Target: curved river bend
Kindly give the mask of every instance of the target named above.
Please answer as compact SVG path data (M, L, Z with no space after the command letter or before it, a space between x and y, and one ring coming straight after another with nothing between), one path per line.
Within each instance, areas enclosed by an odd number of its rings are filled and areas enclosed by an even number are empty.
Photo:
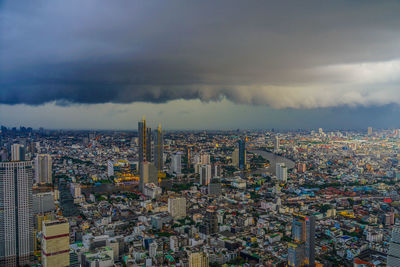
M249 152L260 155L266 159L270 162L270 166L267 170L272 174L275 175L276 169L276 163L285 163L285 164L289 170L295 167L295 163L291 160L287 158L280 156L270 152L268 152L261 150L250 150ZM259 172L259 169L258 171L255 172Z

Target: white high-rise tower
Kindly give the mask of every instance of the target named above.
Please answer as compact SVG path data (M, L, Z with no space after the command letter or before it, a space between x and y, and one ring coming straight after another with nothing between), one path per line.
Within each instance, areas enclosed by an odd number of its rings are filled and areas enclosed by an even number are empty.
M30 258L33 253L33 221L32 198L33 166L33 161L16 161L12 162L0 162L0 244L0 266L22 266L30 263Z

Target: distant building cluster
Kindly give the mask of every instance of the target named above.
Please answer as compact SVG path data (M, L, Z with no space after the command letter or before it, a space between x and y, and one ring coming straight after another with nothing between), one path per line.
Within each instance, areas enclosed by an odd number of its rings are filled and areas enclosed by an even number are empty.
M369 266L400 267L400 200L398 180L400 173L400 136L398 128L393 130L369 128L358 131L329 130L325 129L286 131L163 131L160 124L153 132L144 119L138 122L138 131L75 131L1 127L0 140L0 266L102 266L170 266L193 267L224 266L288 266L292 267Z

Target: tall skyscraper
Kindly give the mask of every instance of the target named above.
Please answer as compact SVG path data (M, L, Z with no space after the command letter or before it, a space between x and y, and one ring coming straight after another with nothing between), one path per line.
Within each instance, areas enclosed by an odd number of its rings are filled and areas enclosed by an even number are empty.
M185 151L186 153L187 164L187 168L190 168L192 163L191 154L190 148L191 147L187 146Z
M241 139L238 141L239 151L239 169L242 170L246 169L246 141L245 139Z
M58 219L60 220L47 221L43 221L42 224L43 235L42 240L42 267L65 267L70 265L69 234L69 222L65 219Z
M199 231L204 234L211 235L209 234L214 234L218 232L218 220L216 212L216 208L215 206L211 206L207 208L206 213L204 216L203 223L200 227Z
M239 149L237 148L236 147L232 153L232 165L236 167L239 167Z
M173 173L177 174L181 174L182 170L181 163L181 153L177 153L173 155L172 154L171 162L171 166L170 171Z
M23 145L19 144L13 144L11 147L11 160L14 161L24 161L25 159L25 149Z
M387 258L387 267L396 267L400 266L400 227L396 226L398 227L394 227L392 231L392 235Z
M285 164L283 163L276 163L276 175L278 180L283 182L287 182L287 168Z
M280 140L278 136L275 136L274 143L274 152L276 153L280 151Z
M146 157L146 161L151 162L153 162L152 153L152 133L151 128L147 128L146 131L146 140L145 138L146 144L146 149L145 153Z
M211 165L201 165L199 168L200 180L200 184L203 185L208 185L210 182L212 177L211 176Z
M162 171L163 169L163 156L164 150L163 152L164 145L162 127L161 129L161 124L160 124L154 136L154 160L155 166L158 172Z
M35 181L36 183L45 184L51 184L52 182L52 159L50 155L48 154L38 154L36 158L35 159Z
M207 255L203 252L194 252L189 255L189 267L209 267L209 259Z
M304 266L315 267L315 217L311 215L312 216L307 216L295 213L293 214L292 231L292 238L294 241L294 243L289 243L288 252L288 266L295 267L300 266Z
M168 201L168 211L173 218L176 219L180 219L186 217L186 199L183 197L179 197L181 198L169 198Z
M114 162L110 160L108 160L107 163L107 173L108 177L114 176Z
M0 252L0 266L15 266L29 264L31 255L33 254L33 221L32 198L33 168L33 161L15 161L13 162L0 162Z
M138 122L138 132L139 152L139 163L144 162L142 161L147 161L151 162L151 129L146 128L146 122L144 118L143 119L143 120Z

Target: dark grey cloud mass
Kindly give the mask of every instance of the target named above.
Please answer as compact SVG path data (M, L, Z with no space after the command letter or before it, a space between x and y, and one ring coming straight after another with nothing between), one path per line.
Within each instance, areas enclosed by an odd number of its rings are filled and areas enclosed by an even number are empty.
M127 103L140 101L160 103L176 99L200 99L204 101L219 100L225 98L237 103L266 105L278 108L313 108L343 106L360 106L395 104L400 104L400 4L396 1L174 1L82 1L78 0L58 1L4 1L0 5L0 103L38 105L55 100L60 105L72 103Z

